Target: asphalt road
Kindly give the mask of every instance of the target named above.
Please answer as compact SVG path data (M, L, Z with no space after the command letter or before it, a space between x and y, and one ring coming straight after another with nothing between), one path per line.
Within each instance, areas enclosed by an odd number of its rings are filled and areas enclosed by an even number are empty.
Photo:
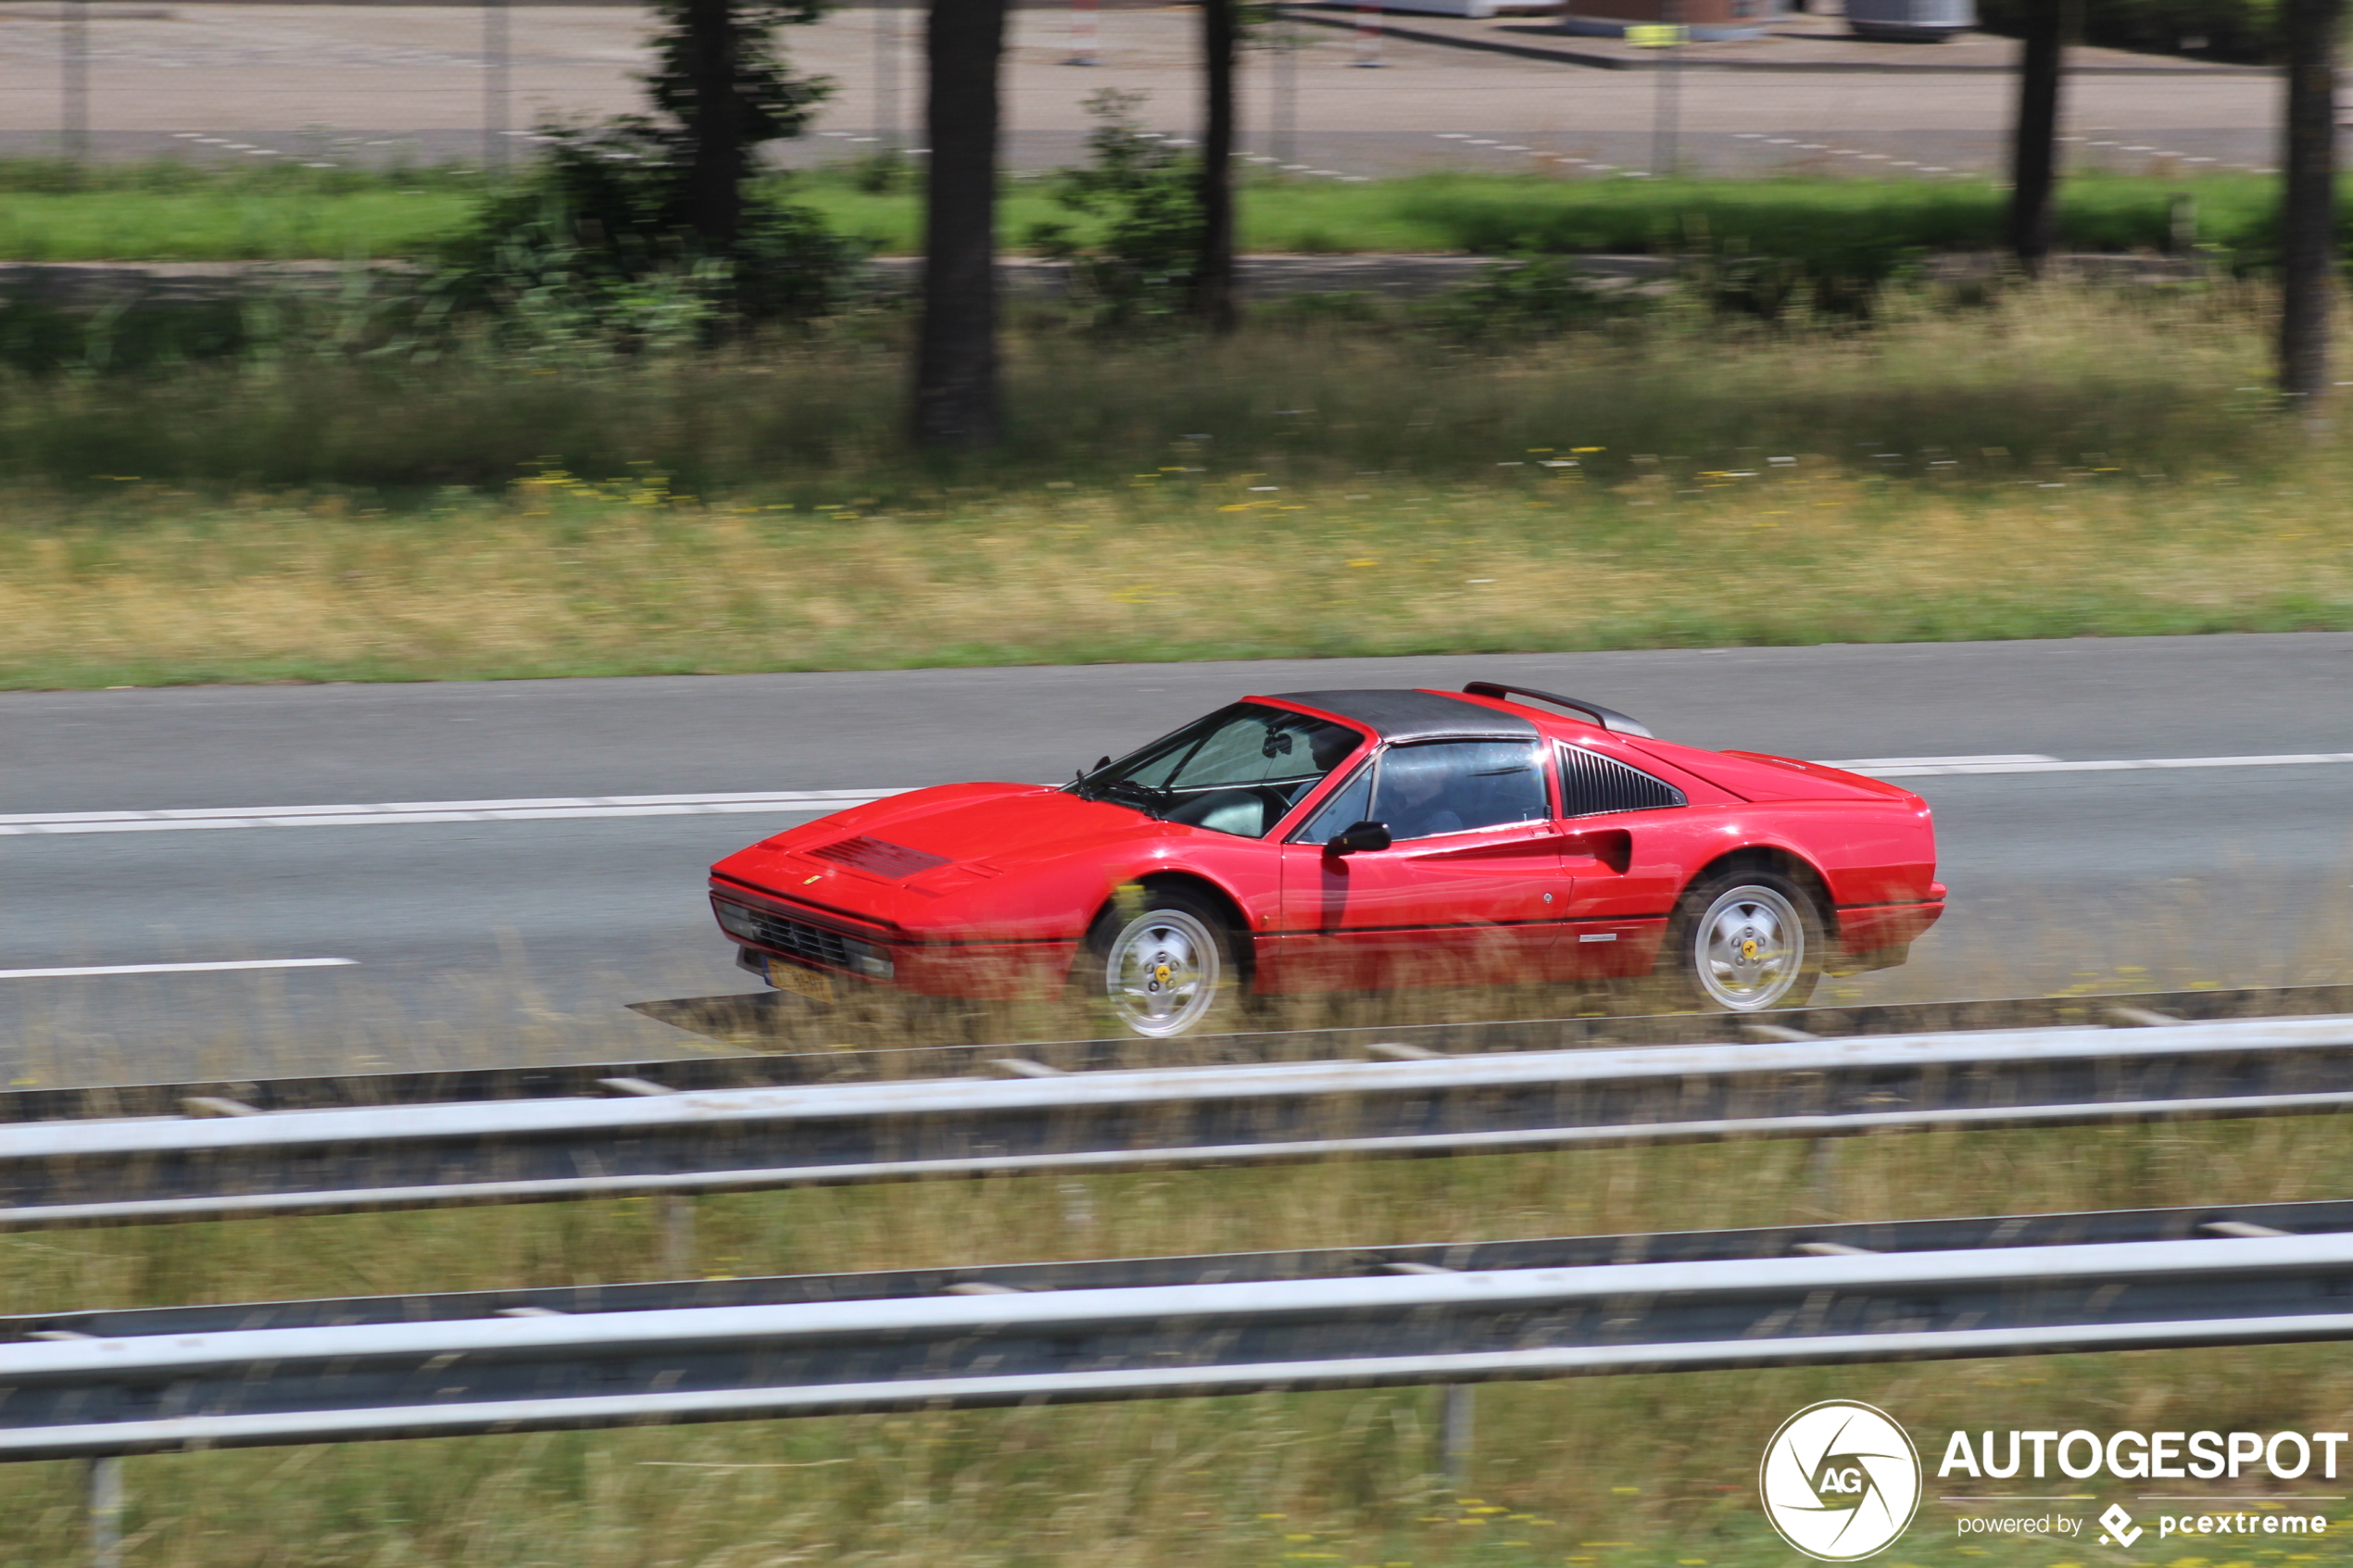
M903 787L963 779L1052 780L1246 692L1505 677L1611 704L1678 740L1833 759L2038 754L2066 759L2171 759L2353 752L2353 634L2196 638L465 684L154 690L0 695L0 813L18 815ZM807 815L767 809L719 815L604 816L0 834L0 1070L14 1079L91 1082L467 1061L691 1053L706 1044L623 1010L627 1001L755 989L706 915L700 874L711 859ZM1850 983L1869 1000L2022 992L2076 984L2265 984L2353 977L2353 764L2322 763L1908 777L1936 807L1953 911L1905 969ZM22 976L20 971L333 958L351 963L301 969Z

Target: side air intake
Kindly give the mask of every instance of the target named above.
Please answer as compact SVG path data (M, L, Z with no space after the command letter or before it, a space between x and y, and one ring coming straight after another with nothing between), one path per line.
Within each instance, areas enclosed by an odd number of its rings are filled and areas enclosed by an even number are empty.
M1578 746L1566 746L1561 748L1564 816L1577 818L1625 811L1686 806L1689 800L1680 790L1630 766Z

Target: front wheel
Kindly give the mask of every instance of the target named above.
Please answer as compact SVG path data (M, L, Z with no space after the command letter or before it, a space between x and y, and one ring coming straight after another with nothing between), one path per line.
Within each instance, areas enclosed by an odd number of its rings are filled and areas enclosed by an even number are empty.
M1670 924L1658 972L1681 1006L1714 1011L1749 1012L1806 1006L1818 980L1825 944L1823 922L1811 895L1777 872L1751 870L1711 878L1686 893Z
M1106 1005L1121 1027L1134 1035L1156 1039L1181 1035L1225 1020L1240 990L1232 936L1223 917L1204 901L1181 890L1148 890L1139 910L1113 909L1102 918L1089 942L1088 989Z

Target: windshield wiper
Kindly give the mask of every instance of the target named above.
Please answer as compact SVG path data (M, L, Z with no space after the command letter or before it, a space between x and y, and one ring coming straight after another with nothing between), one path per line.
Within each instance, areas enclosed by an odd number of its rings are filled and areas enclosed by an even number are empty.
M1160 816L1164 808L1174 799L1173 792L1143 784L1131 779L1121 778L1109 781L1099 786L1099 793L1092 798L1120 800L1156 817Z

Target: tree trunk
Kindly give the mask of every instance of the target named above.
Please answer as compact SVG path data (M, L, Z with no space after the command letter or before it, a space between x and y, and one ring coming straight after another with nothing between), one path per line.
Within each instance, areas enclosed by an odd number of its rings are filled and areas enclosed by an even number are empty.
M2022 270L2032 276L2040 272L2053 238L2057 137L2063 68L2063 53L2075 0L2031 0L2021 44L2012 154L2012 193L2008 226L2008 243Z
M1215 332L1232 332L1238 319L1234 293L1234 214L1232 171L1235 133L1235 79L1239 44L1238 0L1201 0L1204 68L1205 116L1199 178L1200 246L1195 276L1196 309L1205 324Z
M2279 376L2281 392L2314 409L2330 387L2328 361L2330 315L2335 266L2334 206L2334 87L2342 0L2286 0L2283 9L2286 80L2283 194Z
M687 182L688 224L715 251L732 247L739 231L742 208L741 183L746 171L744 142L737 98L736 31L731 0L686 0L685 11L693 104L691 160Z
M1007 0L933 0L927 22L926 141L931 150L926 182L925 257L912 434L919 445L935 448L992 446L1000 438L994 257L999 113L998 78Z

